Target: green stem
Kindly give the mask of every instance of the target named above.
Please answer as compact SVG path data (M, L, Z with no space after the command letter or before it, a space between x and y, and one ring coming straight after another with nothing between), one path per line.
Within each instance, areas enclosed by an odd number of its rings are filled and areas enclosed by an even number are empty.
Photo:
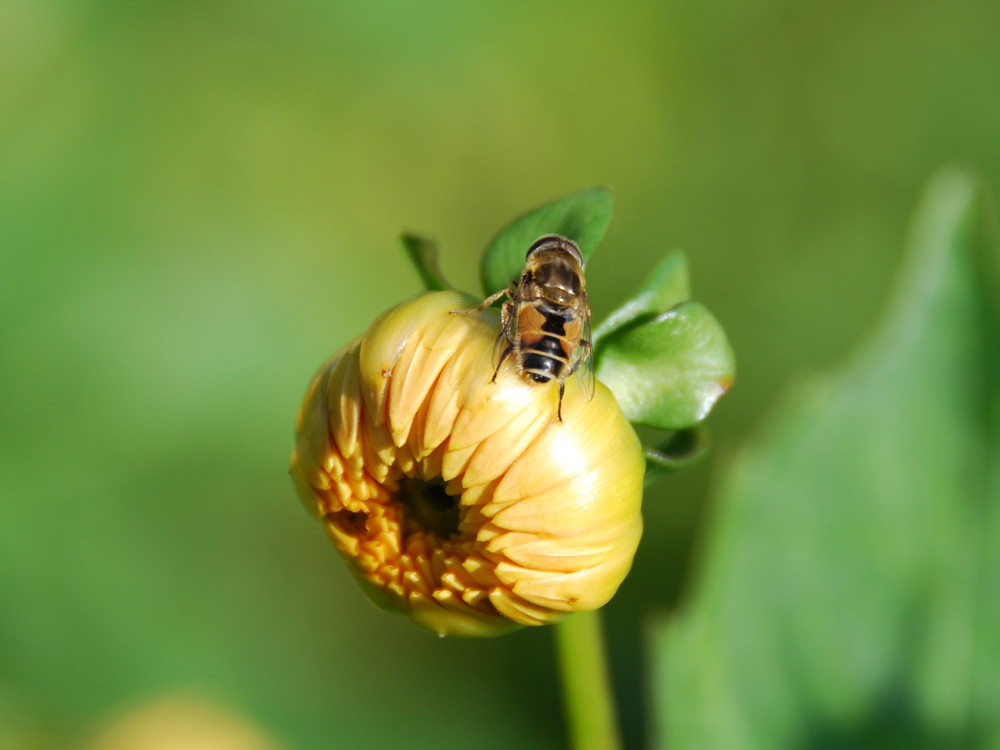
M622 747L605 653L602 616L600 611L578 613L570 616L555 626L557 651L562 678L565 712L570 738L570 747L574 750L618 750Z

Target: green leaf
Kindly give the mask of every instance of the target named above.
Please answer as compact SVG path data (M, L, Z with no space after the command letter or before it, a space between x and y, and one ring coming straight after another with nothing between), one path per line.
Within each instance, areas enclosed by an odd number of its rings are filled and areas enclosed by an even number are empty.
M544 234L555 234L567 237L577 243L585 262L603 237L611 220L612 196L607 188L597 187L572 194L539 207L515 220L500 231L487 248L481 264L481 279L487 296L507 287L510 281L519 275L523 267L527 250L534 241Z
M734 355L722 328L706 308L695 302L684 302L663 314L647 320L640 318L605 335L597 360L597 376L615 395L625 414L632 422L662 429L676 430L693 426L704 419L715 403L732 386L735 370Z
M732 470L724 482L694 598L675 620L656 628L655 705L659 745L671 748L1000 748L1000 309L997 305L997 255L984 221L980 192L972 178L952 171L933 180L922 205L909 258L890 309L862 351L837 375L796 386L755 447Z
M686 258L682 252L674 251L661 260L653 270L636 295L610 314L595 330L593 336L595 346L606 335L640 318L652 316L665 312L676 305L689 299L690 295L689 279Z
M434 240L405 232L400 236L405 250L418 273L424 286L427 291L439 291L455 289L445 278L438 265L438 246Z

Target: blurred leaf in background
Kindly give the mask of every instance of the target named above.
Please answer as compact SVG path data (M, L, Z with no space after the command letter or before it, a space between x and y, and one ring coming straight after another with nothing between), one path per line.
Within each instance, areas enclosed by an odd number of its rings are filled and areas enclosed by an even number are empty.
M441 744L412 730L444 714L455 737L475 736L482 747L552 747L562 735L548 632L534 629L488 643L438 642L368 607L299 507L285 474L295 409L312 370L383 310L419 290L395 242L401 229L437 238L444 272L460 289L475 289L477 257L498 228L525 208L594 184L615 189L616 217L587 271L595 320L600 320L675 246L687 251L695 293L724 325L740 357L740 383L711 422L717 449L700 468L659 484L646 500L646 536L632 573L607 614L628 739L642 741L642 662L636 623L652 604L671 605L679 595L710 475L799 367L832 362L868 327L897 258L895 236L923 179L944 160L963 157L1000 185L998 5L983 0L805 4L784 0L666 4L649 2L476 5L447 0L411 5L384 2L193 3L6 0L0 8L0 680L28 711L69 736L134 701L178 687L204 686L295 750L344 745Z
M967 174L952 172L939 176L930 187L915 228L909 264L885 321L842 375L797 386L750 455L729 476L710 530L706 565L690 603L678 620L660 629L657 713L662 748L907 747L989 748L1000 743L1000 515L1000 250L986 225L980 189Z

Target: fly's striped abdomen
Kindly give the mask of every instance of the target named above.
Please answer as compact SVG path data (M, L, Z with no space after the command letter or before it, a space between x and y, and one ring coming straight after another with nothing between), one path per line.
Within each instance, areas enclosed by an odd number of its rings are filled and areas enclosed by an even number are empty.
M568 344L566 333L566 320L560 312L544 309L523 310L519 328L520 338L521 370L535 382L546 382L560 377L569 364Z
M546 382L559 377L569 362L564 355L564 345L556 338L552 336L545 336L536 342L524 348L522 352L522 370L537 382Z

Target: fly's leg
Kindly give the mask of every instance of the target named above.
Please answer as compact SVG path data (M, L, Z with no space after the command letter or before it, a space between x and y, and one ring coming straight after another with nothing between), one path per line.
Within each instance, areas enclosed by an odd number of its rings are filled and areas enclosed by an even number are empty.
M506 358L514 351L515 347L510 331L511 324L514 320L514 305L509 301L504 303L501 309L501 332L496 342L494 352L499 351L500 343L506 340L508 344L496 360L496 367L490 382L495 383L501 366ZM485 310L501 298L510 295L510 289L504 289L485 299L478 307L466 310L453 311L449 314L475 314Z
M490 383L495 383L499 370L503 363L506 358L510 355L514 348L512 343L505 348L498 361L492 378Z
M505 359L513 353L517 354L515 340L512 334L512 325L515 321L514 304L508 300L501 306L501 332L495 342L494 347L494 359L496 366L491 382L495 383L499 370ZM506 341L506 347L501 351L501 347Z
M564 392L564 379L560 378L558 381L559 397L558 396L557 416L558 420L561 424L562 421L561 412L561 406L563 398Z
M485 310L501 298L509 293L509 289L504 289L486 298L478 307L465 310L451 311L450 314L474 314Z

